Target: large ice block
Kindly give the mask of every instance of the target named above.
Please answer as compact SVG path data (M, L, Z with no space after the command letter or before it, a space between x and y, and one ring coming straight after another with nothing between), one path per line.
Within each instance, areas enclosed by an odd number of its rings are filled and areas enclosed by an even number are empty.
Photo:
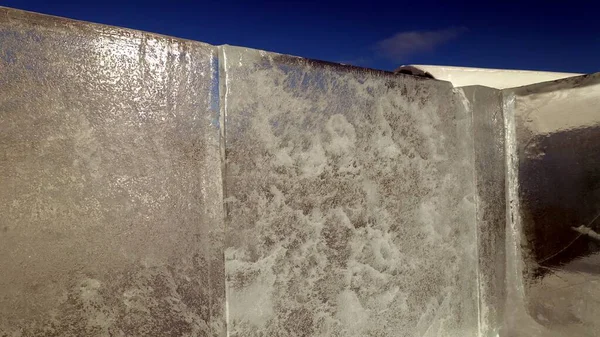
M508 285L507 336L598 336L600 332L600 234L600 119L600 73L529 86L503 91L507 119L508 171L510 212L508 219Z
M204 44L134 31L79 22L0 8L0 336L221 336L225 334L222 204L219 141L216 48Z
M476 86L455 88L448 82L322 62L238 47L220 46L0 8L0 336L339 336L482 336L600 336L600 267L600 74L502 90Z
M226 255L229 336L477 336L478 330L476 200L472 121L466 97L446 82L336 65L248 49L224 46L220 57L222 94L221 105L225 115Z
M473 122L475 171L477 219L476 227L477 233L477 244L478 266L477 274L478 286L476 295L479 301L479 336L486 337L497 337L504 318L504 304L506 297L505 266L506 262L505 247L506 220L505 133L502 94L499 90L481 86L470 86L461 88L467 99Z

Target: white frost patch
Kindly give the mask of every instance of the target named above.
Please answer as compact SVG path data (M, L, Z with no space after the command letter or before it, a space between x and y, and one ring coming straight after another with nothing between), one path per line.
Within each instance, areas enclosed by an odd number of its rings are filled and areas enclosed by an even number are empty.
M385 291L374 298L372 302L376 304L380 308L385 308L378 312L382 313L387 311L390 305L396 298L399 292L399 287L396 286L392 288ZM402 302L399 306L394 306L394 311L399 309L403 312L407 311L408 307L406 302L407 298L405 295Z
M379 154L383 156L391 159L395 158L400 154L400 150L394 141L391 136L391 131L385 136L380 132L375 143Z
M392 272L401 262L401 256L397 246L393 241L393 238L389 232L382 232L378 230L369 229L367 234L368 244L371 248L370 254L373 258L373 265L378 271L383 272L383 271Z
M423 314L420 318L417 324L417 329L418 333L417 336L428 337L434 337L439 336L442 321L444 320L448 313L451 295L447 294L442 303L439 303L437 299L433 298L428 302Z
M450 233L450 228L441 224L440 221L441 216L434 200L430 199L425 201L420 204L419 211L419 219L423 226L422 227L423 231L427 234L427 239L431 242L435 242L443 238L447 237Z
M294 161L289 154L290 151L289 148L280 148L275 155L275 158L274 163L276 166L285 167L293 167L294 163Z
M301 153L298 157L298 164L300 165L300 169L304 177L315 177L321 174L324 170L327 164L327 158L324 150L322 146L319 142L315 142L308 151Z
M269 190L271 194L272 192L273 196L272 202L275 207L283 207L281 206L285 204L285 197L283 193L273 185L269 187Z
M356 139L356 133L353 125L349 123L344 115L340 114L335 114L327 121L326 130L331 138L329 142L326 146L326 149L331 153L340 155L348 153L354 148Z
M375 207L379 205L380 205L380 194L377 185L371 181L364 179L362 182L362 186L363 190L366 194L366 196L367 202L370 207Z
M98 291L101 285L100 281L93 279L88 278L83 281L80 287L80 295L81 299L85 301L89 301L97 299L98 293Z
M274 264L278 256L277 253L253 263L244 262L245 252L237 250L229 249L226 252L226 269L229 274L234 274L237 272L247 273L251 274L253 270L260 270L260 275L250 283L239 289L231 286L227 286L228 316L228 320L231 325L234 322L247 322L259 327L264 327L273 315L272 292L276 277L271 271Z
M229 301L235 305L229 305L229 319L233 321L242 321L249 322L257 326L264 326L273 315L272 296L271 292L273 288L272 282L263 282L260 277L258 281L240 290L229 288Z
M337 312L336 317L348 331L351 331L357 333L363 329L367 325L369 318L368 312L364 309L355 293L350 290L344 290L339 294L337 302Z

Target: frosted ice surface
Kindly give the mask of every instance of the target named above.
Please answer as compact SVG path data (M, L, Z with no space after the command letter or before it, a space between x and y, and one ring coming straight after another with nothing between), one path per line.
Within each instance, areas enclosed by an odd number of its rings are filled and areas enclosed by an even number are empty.
M0 336L217 336L225 333L222 206L219 141L219 130L210 124L219 111L211 110L211 93L217 49L207 45L128 30L91 24L0 8Z
M235 336L474 336L477 332L477 274L473 149L470 113L449 83L322 63L294 57L224 46L221 59L227 88L221 104L226 107L226 165L225 178L228 215L226 227L226 261L229 334Z
M429 336L598 336L598 287L600 197L598 179L599 74L501 91L483 87L453 88L450 83L304 59L237 47L216 47L190 41L0 8L0 335L23 336Z

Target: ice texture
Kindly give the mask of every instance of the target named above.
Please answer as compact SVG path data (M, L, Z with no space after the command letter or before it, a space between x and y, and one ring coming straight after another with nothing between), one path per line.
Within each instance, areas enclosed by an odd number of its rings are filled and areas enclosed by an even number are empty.
M30 13L0 7L0 336L228 336L232 337L473 336L598 336L600 249L600 113L599 74L503 90L475 86L455 88L448 82L312 60L239 47L215 46L176 38Z
M225 46L221 60L227 87L222 102L226 108L226 170L224 175L227 206L226 241L226 260L229 334L235 336L476 336L478 327L475 190L471 115L461 94L453 89L450 83L322 63L294 57Z
M123 29L79 22L0 8L0 336L221 336L225 334L222 194L219 129L210 123L219 115L212 102L217 62L216 48L209 45Z

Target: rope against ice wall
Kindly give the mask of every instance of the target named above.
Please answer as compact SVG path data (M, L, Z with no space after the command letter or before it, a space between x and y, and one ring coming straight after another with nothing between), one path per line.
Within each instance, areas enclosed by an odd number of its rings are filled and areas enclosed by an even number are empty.
M570 227L580 234L576 237L568 244L563 248L557 252L543 259L536 263L541 264L547 261L561 253L571 246L574 242L584 235L588 235L600 241L600 235L591 229L589 228L600 216L599 212L586 226L582 225L578 227Z

